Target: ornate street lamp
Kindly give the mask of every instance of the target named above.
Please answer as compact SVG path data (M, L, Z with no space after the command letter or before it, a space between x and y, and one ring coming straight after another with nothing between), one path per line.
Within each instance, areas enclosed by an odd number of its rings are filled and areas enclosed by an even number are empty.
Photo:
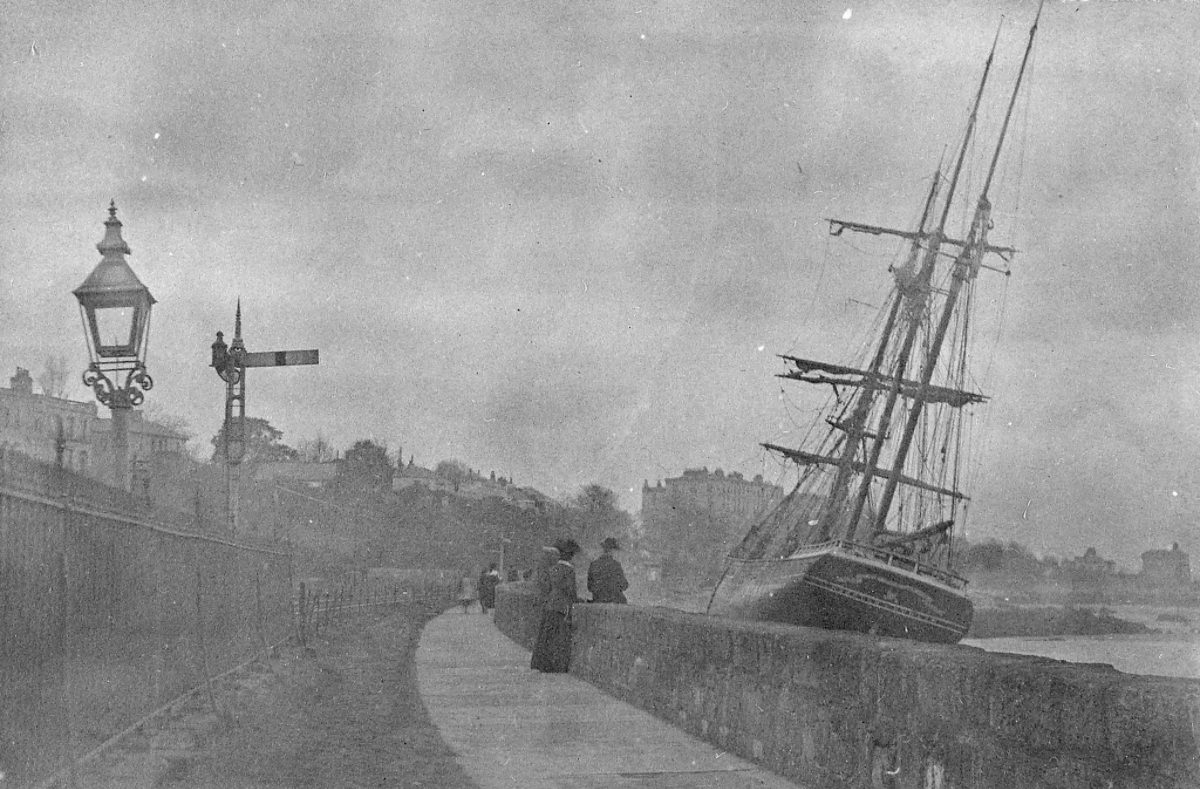
M111 409L115 483L120 487L129 489L128 414L131 408L142 403L145 393L154 386L145 366L151 308L155 300L124 259L132 251L121 236L122 223L117 219L114 200L109 206L105 237L96 247L103 257L81 285L73 291L79 303L89 352L89 365L83 376L84 383L92 388L98 401Z

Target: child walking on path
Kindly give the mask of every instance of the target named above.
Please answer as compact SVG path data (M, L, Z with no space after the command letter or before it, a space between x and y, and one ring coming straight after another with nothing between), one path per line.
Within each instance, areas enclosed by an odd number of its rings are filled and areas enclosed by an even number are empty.
M470 606L478 597L478 591L475 577L469 574L462 577L460 584L459 602L462 607L462 614L468 613Z

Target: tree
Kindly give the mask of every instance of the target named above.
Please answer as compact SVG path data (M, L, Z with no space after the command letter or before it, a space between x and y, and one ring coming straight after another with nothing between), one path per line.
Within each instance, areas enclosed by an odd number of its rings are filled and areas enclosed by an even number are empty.
M243 462L252 463L287 461L299 460L299 453L294 449L281 442L283 432L275 428L264 418L246 417L245 422L245 454ZM225 459L225 428L224 424L211 441L214 448L212 459L215 463Z
M613 491L598 484L593 483L583 487L575 499L574 504L585 511L592 513L607 513L615 509L617 498Z
M319 432L313 440L300 442L298 450L301 457L305 462L321 463L336 460L337 453L333 445Z
M53 355L46 358L43 372L39 376L37 380L44 394L60 399L64 398L68 379L67 364L65 357L61 355Z
M574 510L574 526L573 531L576 539L584 546L598 544L605 536L622 537L628 536L632 520L629 514L617 508L617 496L612 490L596 483L592 483L584 486L572 501L568 502L569 508Z
M190 440L194 437L194 433L187 421L182 417L166 412L161 404L157 402L151 402L143 410L143 416L146 421L168 429Z
M961 549L961 568L966 571L1001 573L1013 576L1035 576L1041 573L1042 567L1030 549L1014 540L1004 544L996 540L992 539L978 544L965 544Z
M442 460L437 463L434 470L436 475L448 480L452 483L455 491L457 491L462 482L467 479L469 473L465 464L457 460Z
M370 440L359 440L345 453L342 469L343 478L350 486L361 489L389 490L391 486L395 469L385 447Z

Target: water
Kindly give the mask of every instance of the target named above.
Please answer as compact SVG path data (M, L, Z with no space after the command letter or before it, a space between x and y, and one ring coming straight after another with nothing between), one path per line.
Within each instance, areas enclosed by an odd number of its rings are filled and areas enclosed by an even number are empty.
M1122 619L1140 623L1162 632L1153 634L1134 635L1024 637L977 639L966 639L960 643L989 651L1039 656L1072 662L1107 664L1124 673L1170 677L1200 679L1200 611L1156 606L1119 605L1115 606L1094 606ZM641 604L661 605L691 612L703 612L708 602L709 592L630 600ZM1164 614L1184 621L1161 620Z
M1154 635L1071 636L1027 638L966 639L961 644L982 648L988 651L1042 656L1072 662L1109 664L1119 671L1133 674L1200 679L1200 638L1177 635Z
M990 651L1042 656L1072 662L1109 664L1119 671L1132 674L1200 679L1200 613L1194 609L1180 609L1155 606L1122 605L1102 607L1118 618L1143 624L1161 632L1153 634L1133 635L1029 637L966 639L961 643Z

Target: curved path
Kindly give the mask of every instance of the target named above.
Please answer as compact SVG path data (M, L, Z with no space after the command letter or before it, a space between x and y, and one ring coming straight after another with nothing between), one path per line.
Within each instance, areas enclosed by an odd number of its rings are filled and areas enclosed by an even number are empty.
M464 614L456 608L428 622L421 634L415 660L419 692L430 717L447 744L457 753L459 764L482 789L502 788L585 787L591 789L633 787L694 787L698 789L794 789L795 785L690 735L569 675L542 674L529 669L529 653L499 632L488 615Z

